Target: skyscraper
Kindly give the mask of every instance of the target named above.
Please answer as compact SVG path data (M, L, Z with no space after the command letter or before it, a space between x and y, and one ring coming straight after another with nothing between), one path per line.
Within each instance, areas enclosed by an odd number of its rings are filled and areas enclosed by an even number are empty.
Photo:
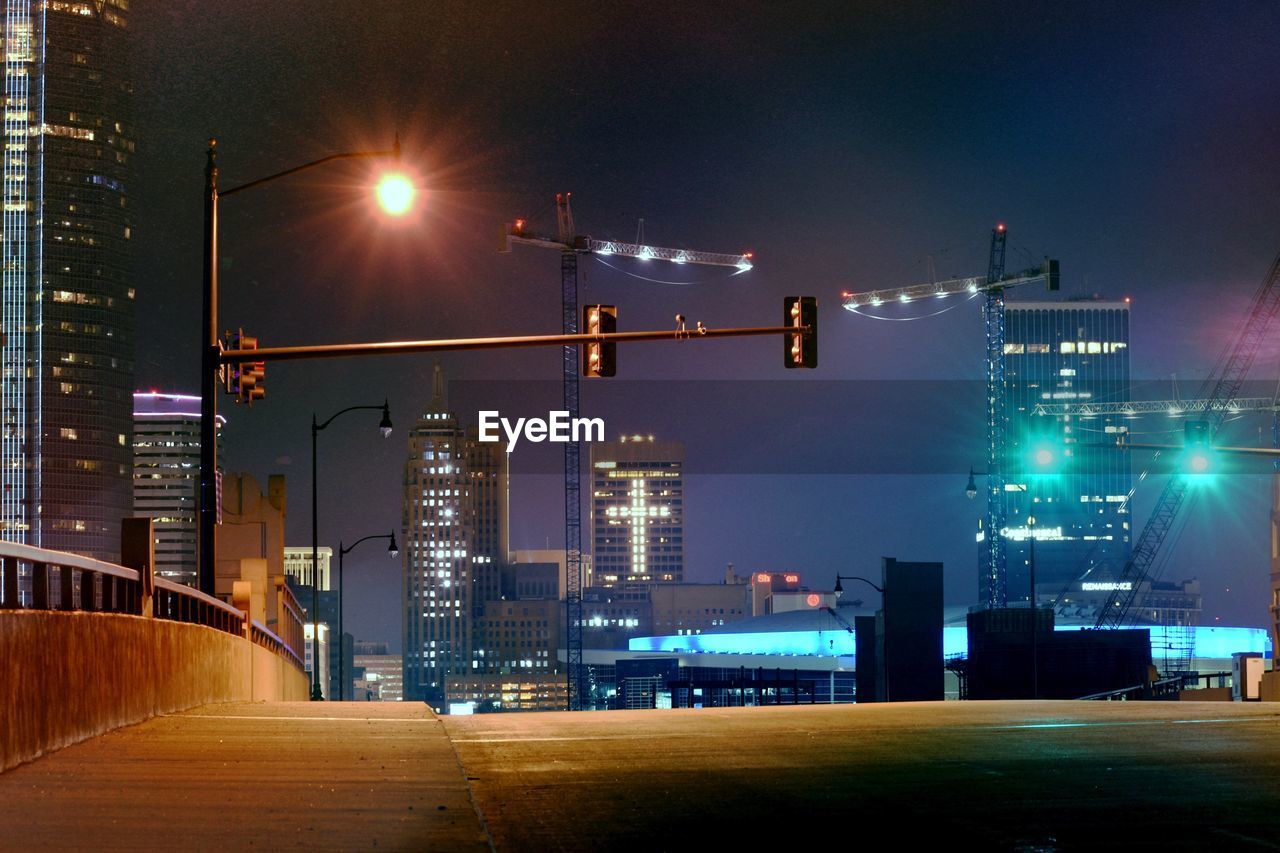
M1106 598L1106 592L1089 595L1089 586L1111 582L1129 556L1132 531L1128 497L1132 483L1128 454L1086 445L1103 442L1128 429L1123 418L1050 417L1033 414L1040 403L1123 402L1130 400L1129 303L1116 301L1080 300L1050 303L1034 302L1008 303L1006 310L1006 374L1009 384L1010 416L1006 464L1007 480L1009 559L1009 601L1025 599L1028 593L1028 537L1034 535L1038 598L1046 602L1067 600L1077 604ZM1026 522L1030 515L1036 519L1033 530Z
M611 587L628 583L683 582L684 530L683 499L683 445L678 442L655 442L652 436L633 435L616 441L591 444L593 555L593 575L596 586Z
M196 508L200 451L200 398L188 395L152 393L134 393L133 466L133 505L135 514L153 518L155 525L157 574L172 581L193 585L197 584L197 531Z
M500 442L481 442L446 408L443 375L437 366L431 403L409 433L409 457L406 463L403 522L404 696L409 701L426 701L441 709L445 703L446 678L483 673L487 665L479 630L486 601L501 598L501 568L508 554L508 472L505 446Z
M8 0L4 3L5 115L3 262L0 274L3 307L0 383L0 534L4 539L110 559L118 558L120 519L131 512L131 486L134 296L130 258L131 218L129 200L134 152L127 0L47 2Z

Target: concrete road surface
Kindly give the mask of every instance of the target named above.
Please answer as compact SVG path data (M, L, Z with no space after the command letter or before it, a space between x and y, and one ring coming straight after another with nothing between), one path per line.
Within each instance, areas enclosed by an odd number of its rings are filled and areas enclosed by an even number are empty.
M781 851L954 849L1047 850L1124 846L1230 850L1280 850L1280 705L1213 703L952 702L922 704L488 715L445 719L497 850L777 850Z
M0 850L274 850L293 849L356 850L489 850L488 842L472 805L455 754L438 721L421 704L323 703L213 705L185 714L161 717L81 743L0 775Z

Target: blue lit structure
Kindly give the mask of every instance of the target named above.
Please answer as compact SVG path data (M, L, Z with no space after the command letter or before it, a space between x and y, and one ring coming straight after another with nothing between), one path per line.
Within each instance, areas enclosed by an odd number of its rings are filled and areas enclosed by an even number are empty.
M835 657L853 656L857 650L854 635L842 629L827 630L674 635L632 638L629 643L629 651L644 652ZM1192 628L1194 643L1191 657L1205 659L1229 659L1235 652L1255 652L1272 657L1272 644L1267 631L1261 628L1227 627L1206 627ZM966 654L968 650L967 628L960 626L943 628L943 650L945 658ZM1153 656L1161 655L1169 643L1163 626L1123 626L1150 630ZM1084 625L1065 625L1054 628L1059 631L1084 630Z

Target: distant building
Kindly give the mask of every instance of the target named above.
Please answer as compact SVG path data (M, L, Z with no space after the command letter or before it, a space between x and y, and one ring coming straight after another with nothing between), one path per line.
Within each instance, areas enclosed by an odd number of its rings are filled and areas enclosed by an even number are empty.
M323 687L328 685L330 680L329 653L329 627L321 622L318 626L318 651L316 647L317 627L315 623L307 622L304 626L304 668L314 684L315 677L313 668L318 658L319 664L319 684ZM330 695L326 692L326 698Z
M625 649L630 639L655 634L650 586L634 584L614 587L591 587L583 590L583 647L593 649Z
M596 586L609 587L638 582L681 583L684 577L684 555L683 446L678 441L655 442L652 436L635 435L613 442L591 444L593 555L593 581Z
M284 569L287 576L300 586L312 586L312 548L308 546L286 547L284 553ZM319 590L331 590L330 566L333 555L332 547L319 546L316 553L319 581Z
M487 675L450 676L448 680L447 702L451 704L458 703L474 703L476 712L503 711L544 711L563 710L567 705L567 682L563 675Z
M506 447L500 442L481 442L446 408L443 375L436 367L433 398L408 435L409 452L405 467L403 516L404 694L407 700L426 701L441 711L445 708L446 678L484 672L487 658L476 624L484 617L486 601L501 599L501 567L508 555L508 476Z
M696 634L752 616L750 587L746 585L682 583L673 585L653 584L649 587L653 631L662 634Z
M564 549L529 549L513 551L510 556L510 563L517 565L529 563L555 563L559 568L558 597L563 599L565 595L566 583L566 557ZM593 585L592 580L593 575L591 555L584 553L581 557L582 580L580 588L584 589Z
M560 621L561 603L555 598L521 600L492 600L484 602L483 615L476 632L483 640L481 671L493 674L534 674L553 673L559 670L557 651L560 640Z
M156 541L156 574L168 580L193 586L197 584L197 531L196 508L200 454L200 398L193 395L134 393L133 466L133 514L153 518ZM226 421L219 416L220 425Z
M799 572L773 572L759 571L751 574L750 578L751 592L751 616L760 616L775 612L773 605L773 595L801 591L801 578Z
M1042 600L1097 604L1106 600L1108 593L1085 594L1079 583L1115 581L1131 550L1131 516L1128 497L1132 484L1129 453L1091 451L1083 445L1128 431L1124 418L1053 416L1035 415L1035 406L1044 403L1124 402L1130 399L1129 303L1121 301L1072 301L1064 302L1009 302L1005 312L1005 368L1008 385L1008 450L1005 458L1009 602L1028 599L1028 537L1035 536L1037 597ZM987 571L980 571L980 600L987 601ZM1034 531L1027 528L1030 515L1035 517Z
M401 655L385 653L386 644L381 644L384 652L372 654L361 651L367 644L357 642L354 658L354 667L358 670L363 670L363 678L369 690L376 691L376 701L401 701L403 697L403 660ZM353 689L353 698L358 701L364 699L357 689Z

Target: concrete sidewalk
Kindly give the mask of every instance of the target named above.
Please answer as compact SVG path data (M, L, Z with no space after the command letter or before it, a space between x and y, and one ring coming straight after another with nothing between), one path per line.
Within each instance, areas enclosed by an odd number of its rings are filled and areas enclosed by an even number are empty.
M168 849L201 850L308 848L312 849L487 850L491 847L468 795L467 785L443 726L423 705L392 703L305 703L211 705L179 715L160 717L89 740L0 775L0 849Z

